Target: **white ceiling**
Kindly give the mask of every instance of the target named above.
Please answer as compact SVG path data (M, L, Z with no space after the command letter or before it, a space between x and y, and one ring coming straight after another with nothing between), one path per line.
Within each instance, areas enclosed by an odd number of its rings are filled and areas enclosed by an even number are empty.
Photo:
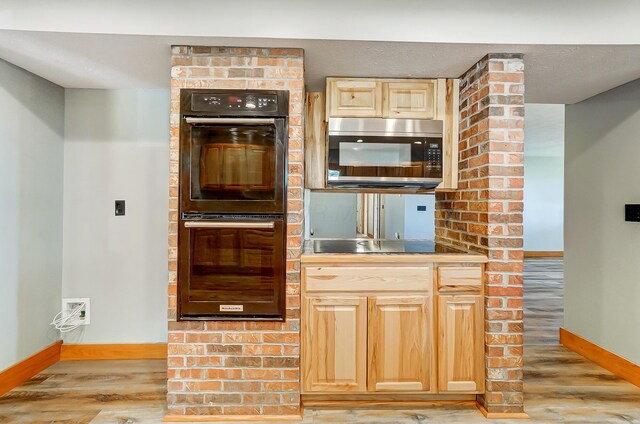
M170 48L171 44L190 45L276 47L296 47L305 49L305 77L309 90L321 90L324 86L324 77L331 76L424 77L457 77L487 53L525 53L526 99L527 103L552 103L569 104L577 102L640 77L640 45L537 45L399 42L297 39L197 37L101 34L0 30L0 57L64 87L112 89L119 88L168 88L170 80Z
M486 44L493 43L526 44L607 45L640 43L640 3L636 0L431 0L333 0L311 1L289 0L75 0L1 0L0 5L0 29L78 33L214 37L236 37L331 40L346 40Z

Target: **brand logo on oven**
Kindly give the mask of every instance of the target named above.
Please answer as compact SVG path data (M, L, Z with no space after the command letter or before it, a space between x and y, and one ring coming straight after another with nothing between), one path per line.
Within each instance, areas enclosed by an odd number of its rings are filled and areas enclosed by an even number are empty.
M243 312L244 306L242 305L220 305L220 312Z

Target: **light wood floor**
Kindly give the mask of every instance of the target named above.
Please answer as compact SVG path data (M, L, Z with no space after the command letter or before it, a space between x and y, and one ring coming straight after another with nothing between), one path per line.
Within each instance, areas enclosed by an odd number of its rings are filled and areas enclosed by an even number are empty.
M640 423L640 389L620 379L576 354L558 345L558 329L562 322L562 301L563 273L562 260L531 259L525 263L525 407L533 423ZM131 361L78 361L57 363L38 376L0 398L0 423L159 423L164 414L165 396L165 360L135 360ZM374 424L481 423L494 422L504 424L524 421L487 420L473 407L448 408L401 410L380 409L328 410L305 409L304 423L369 423Z

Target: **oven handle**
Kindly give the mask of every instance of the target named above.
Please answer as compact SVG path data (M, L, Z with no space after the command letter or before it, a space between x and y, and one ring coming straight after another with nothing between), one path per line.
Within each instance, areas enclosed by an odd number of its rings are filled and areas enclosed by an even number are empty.
M185 119L187 123L194 124L224 124L247 125L275 125L275 118L224 118L202 117L186 117Z
M249 228L269 228L273 229L275 225L275 222L226 222L218 221L214 222L198 221L186 221L183 225L187 228Z

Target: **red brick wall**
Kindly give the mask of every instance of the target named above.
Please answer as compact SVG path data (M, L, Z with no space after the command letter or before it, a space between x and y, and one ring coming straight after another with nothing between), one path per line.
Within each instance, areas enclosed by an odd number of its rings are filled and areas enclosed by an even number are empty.
M524 68L521 54L489 54L461 76L460 98L459 189L454 192L436 194L436 242L488 255L485 292L486 387L488 392L479 399L490 412L521 412L523 408L523 382L522 361L523 324L522 295L523 249L524 119Z
M299 49L276 49L174 46L172 50L171 89L169 255L168 411L168 415L278 415L299 414L300 397L299 378L300 275L299 262L303 233L303 129L304 81L303 51ZM273 322L176 322L176 293L179 157L179 101L181 88L258 89L290 90L288 173L287 238L287 318L285 323Z

